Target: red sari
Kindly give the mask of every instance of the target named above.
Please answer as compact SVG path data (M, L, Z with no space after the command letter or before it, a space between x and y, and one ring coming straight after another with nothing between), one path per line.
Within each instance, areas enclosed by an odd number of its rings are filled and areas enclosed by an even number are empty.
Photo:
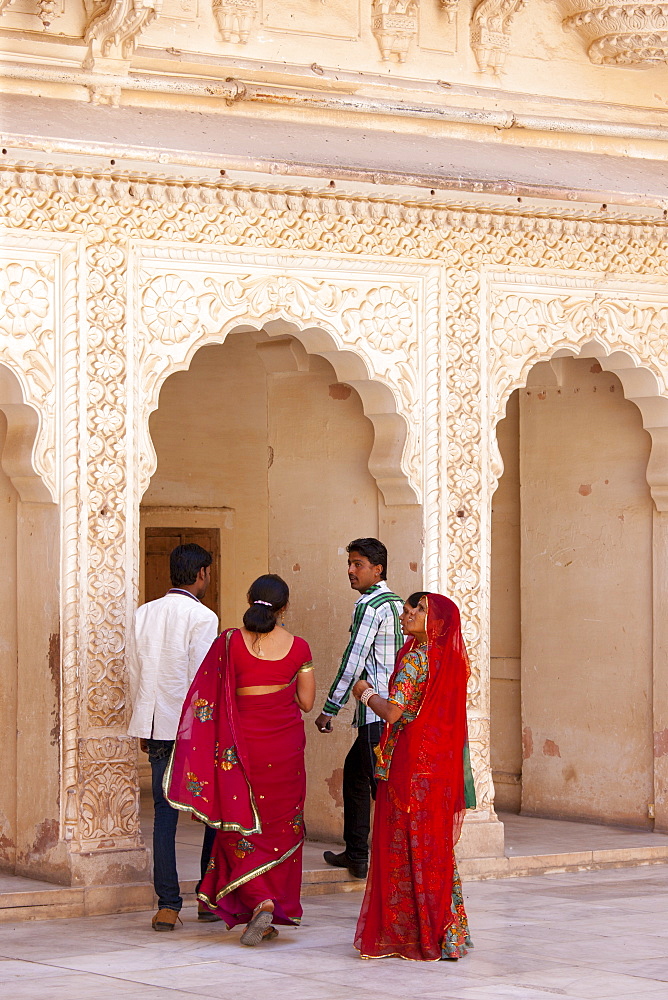
M231 628L215 641L199 669L184 703L174 751L165 779L166 796L173 807L190 812L217 829L210 864L197 896L229 926L248 922L256 905L270 898L275 903L273 923L298 925L302 914L300 899L304 829L303 814L306 786L304 759L305 737L301 712L295 701L295 682L300 668L312 660L307 642L296 636L288 655L279 661L261 660L249 653L240 631ZM236 687L273 685L286 684L285 689L271 694L237 696Z
M370 871L354 944L364 958L400 957L421 962L460 957L470 943L453 848L459 837L467 803L464 774L464 753L467 743L466 688L469 669L456 604L441 595L428 594L427 639L426 653L412 639L402 648L389 687L389 699L407 708L405 716L393 725L386 724L378 753L378 782L373 831Z

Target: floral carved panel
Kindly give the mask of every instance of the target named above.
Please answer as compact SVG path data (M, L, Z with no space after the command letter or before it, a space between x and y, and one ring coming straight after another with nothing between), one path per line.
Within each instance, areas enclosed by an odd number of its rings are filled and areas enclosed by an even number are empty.
M135 846L139 808L139 790L134 775L134 765L136 757L136 739L106 736L86 738L79 740L79 773L78 796L80 821L79 846L82 851Z
M371 420L378 411L402 415L406 439L399 474L403 473L409 492L378 477L388 502L417 502L423 495L424 338L438 334L440 270L407 263L401 269L347 262L334 258L230 253L171 250L168 255L143 247L138 265L136 310L142 354L140 361L145 398L140 430L145 458L139 490L144 490L155 467L155 456L147 435L148 414L155 408L161 384L170 372L186 366L201 345L222 340L234 328L257 329L283 323L304 342L307 350L328 356L342 379L356 385ZM373 402L365 399L365 384L379 382L389 390L381 402L373 392ZM382 452L384 442L377 440L374 451Z
M56 463L57 386L56 381L56 342L61 323L59 290L62 279L61 260L62 241L42 241L37 246L33 241L18 240L11 233L3 233L0 256L0 305L2 332L0 343L0 359L17 377L20 382L24 401L34 409L40 420L31 460L33 470L46 486L40 498L57 501L59 490ZM39 499L39 495L31 495L29 499Z

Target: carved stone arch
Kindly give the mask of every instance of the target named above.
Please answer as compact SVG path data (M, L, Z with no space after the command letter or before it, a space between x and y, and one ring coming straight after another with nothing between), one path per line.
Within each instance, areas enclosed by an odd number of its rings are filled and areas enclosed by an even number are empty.
M500 409L495 414L494 427L503 414L512 391L525 385L531 369L537 364L571 357L595 359L603 369L615 373L622 384L625 398L636 404L641 414L644 428L649 434L652 442L646 474L652 497L658 510L668 510L668 392L663 385L661 376L628 351L620 350L611 350L597 338L577 347L561 347L548 354L527 358L519 376L505 387ZM492 470L495 489L503 469L497 441L494 434L494 464Z
M349 260L339 257L306 257L185 248L163 249L142 245L135 286L140 390L138 439L141 458L138 491L142 496L157 465L148 429L149 414L156 409L161 386L169 374L187 368L199 347L222 342L231 333L264 331L269 338L295 337L308 353L320 355L331 363L339 380L355 388L374 427L375 439L369 466L388 505L420 505L423 494L423 440L425 436L425 343L437 340L440 317L440 274L433 268Z
M595 358L604 369L614 372L621 380L626 398L637 404L653 443L646 476L658 510L668 510L668 297L665 288L653 288L644 282L628 283L621 281L618 288L606 287L602 291L600 278L583 278L580 286L575 288L572 279L551 275L530 278L518 273L492 278L488 291L490 306L489 322L488 379L490 404L490 493L494 492L503 467L494 431L513 390L525 385L530 369L538 363L569 356Z
M14 486L23 502L52 503L53 498L47 484L35 467L34 460L36 444L40 428L40 413L32 406L25 402L26 390L22 387L19 377L4 363L0 363L0 407L7 420L7 435L1 458L2 467Z
M402 466L407 434L406 420L398 410L396 399L389 386L372 377L362 358L350 350L342 350L337 345L334 332L326 329L326 324L301 327L295 322L284 319L259 319L252 325L231 320L218 334L206 334L191 342L186 353L178 360L173 358L157 378L152 378L145 368L143 375L145 385L151 381L150 395L145 396L142 424L142 465L140 491L142 496L157 466L157 458L148 428L149 415L157 409L160 391L169 375L189 368L194 356L202 347L224 343L228 336L235 334L265 332L271 338L293 337L301 343L308 354L321 356L332 365L339 381L348 384L359 394L365 414L374 426L374 442L369 460L369 470L374 477L387 505L420 503L416 490Z

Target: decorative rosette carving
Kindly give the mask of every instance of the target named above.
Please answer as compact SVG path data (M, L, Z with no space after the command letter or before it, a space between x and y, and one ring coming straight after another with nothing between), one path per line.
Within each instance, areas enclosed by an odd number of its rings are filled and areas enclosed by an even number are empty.
M657 0L647 0L643 2L623 2L611 3L600 0L558 0L564 16L563 28L576 31L585 44L590 60L596 65L653 66L668 61L668 3Z

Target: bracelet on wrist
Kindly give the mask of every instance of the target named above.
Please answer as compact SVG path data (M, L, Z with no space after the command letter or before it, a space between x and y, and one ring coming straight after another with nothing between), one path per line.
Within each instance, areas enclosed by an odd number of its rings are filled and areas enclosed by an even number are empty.
M360 703L367 707L368 707L368 703L371 697L378 693L371 687L366 688L360 697Z

